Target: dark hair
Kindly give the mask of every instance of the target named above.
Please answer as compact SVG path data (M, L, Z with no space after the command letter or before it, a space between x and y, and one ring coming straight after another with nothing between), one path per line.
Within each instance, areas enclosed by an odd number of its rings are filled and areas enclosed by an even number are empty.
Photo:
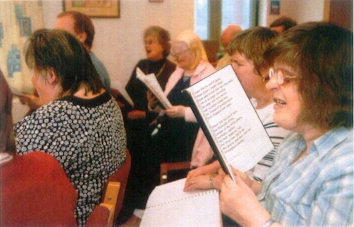
M297 22L294 20L290 18L285 16L282 16L278 18L271 23L269 27L273 27L284 26L284 30L287 30L292 27L297 25Z
M253 27L245 30L238 34L231 42L228 46L228 53L231 57L235 52L241 53L239 54L244 54L246 58L252 60L254 64L255 72L256 74L261 75L262 70L268 68L267 62L263 57L264 52L275 37L275 33L268 28L264 27L256 26L258 27Z
M84 43L87 47L88 46L90 50L92 48L95 32L95 30L92 22L90 18L86 15L80 12L74 11L65 11L59 14L58 14L57 18L60 18L66 15L71 15L74 20L74 29L77 34L79 34L85 32L87 35L87 37Z
M265 57L273 64L277 62L288 65L298 74L298 88L303 100L304 108L301 118L304 122L308 122L316 126L321 129L329 129L343 126L348 127L353 127L353 36L352 32L334 24L323 22L309 22L294 27L277 37L273 45L269 50L265 52Z
M95 94L99 92L103 87L103 84L100 79L99 75L95 68L87 51L77 38L64 30L57 30L42 29L35 31L29 39L25 51L25 55L26 63L30 69L33 69L37 72L44 72L52 69L57 75L60 81L62 88L62 92L69 92L69 94L74 94L83 82L86 86L86 91L91 91Z
M145 38L150 35L153 35L157 37L158 41L163 48L164 49L163 53L166 58L169 55L171 46L170 41L170 35L168 31L161 27L157 26L149 26L144 32L144 38Z

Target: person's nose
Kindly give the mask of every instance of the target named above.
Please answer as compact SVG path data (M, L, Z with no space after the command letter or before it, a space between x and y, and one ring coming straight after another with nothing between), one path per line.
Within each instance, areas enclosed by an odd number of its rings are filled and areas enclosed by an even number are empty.
M268 90L272 90L278 88L279 86L278 82L277 81L275 76L271 77L270 77L268 82L266 83L266 87Z

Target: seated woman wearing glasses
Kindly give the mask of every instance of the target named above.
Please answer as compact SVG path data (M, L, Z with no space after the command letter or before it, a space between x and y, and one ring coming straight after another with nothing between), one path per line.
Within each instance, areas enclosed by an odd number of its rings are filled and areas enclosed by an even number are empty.
M269 67L266 61L263 57L264 52L269 45L273 42L275 35L269 28L263 27L253 27L242 32L235 37L228 46L228 51L231 58L232 66L236 73L247 94L254 106L260 119L262 122L275 148L277 148L289 131L280 127L274 122L273 117L274 110L273 107L273 96L272 92L266 89L266 85ZM222 178L216 174L220 166L220 162L216 161L211 164L199 167L189 172L185 187L185 191L189 191L197 189L201 189L220 188ZM258 190L259 182L263 181L264 176L272 164L274 156L275 150L272 150L253 168L247 172L248 176L257 184L254 184L254 190ZM202 152L207 152L207 150L203 150Z
M322 22L312 22L299 25L290 29L276 38L274 45L264 54L274 67L269 74L270 79L266 87L274 93L274 119L277 124L293 132L283 142L277 150L273 165L264 179L260 193L256 194L250 189L251 183L244 174L234 169L237 182L233 182L229 176L225 177L221 186L220 203L222 212L243 226L353 226L354 173L353 152L353 38L352 32L333 24Z

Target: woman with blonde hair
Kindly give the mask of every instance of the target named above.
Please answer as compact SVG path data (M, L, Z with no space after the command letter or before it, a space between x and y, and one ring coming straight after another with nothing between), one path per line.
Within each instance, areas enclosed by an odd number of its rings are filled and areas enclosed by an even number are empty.
M177 68L172 74L167 83L164 92L173 106L162 112L160 120L161 127L156 137L156 150L161 158L161 162L167 162L190 161L194 143L195 143L198 131L200 129L195 117L190 107L190 101L181 91L197 82L215 72L215 68L209 63L205 49L201 40L195 32L189 30L185 30L176 37L172 42L172 49L171 54L174 58L177 64ZM159 112L161 108L155 98L150 93L149 102L152 109Z

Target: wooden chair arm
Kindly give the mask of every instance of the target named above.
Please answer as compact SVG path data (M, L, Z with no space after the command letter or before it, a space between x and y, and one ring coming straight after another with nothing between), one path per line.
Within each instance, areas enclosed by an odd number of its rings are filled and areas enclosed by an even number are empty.
M115 210L118 199L120 187L120 182L116 182L110 181L107 185L103 202L98 205L92 213L89 218L86 225L88 227L112 227L114 223Z

